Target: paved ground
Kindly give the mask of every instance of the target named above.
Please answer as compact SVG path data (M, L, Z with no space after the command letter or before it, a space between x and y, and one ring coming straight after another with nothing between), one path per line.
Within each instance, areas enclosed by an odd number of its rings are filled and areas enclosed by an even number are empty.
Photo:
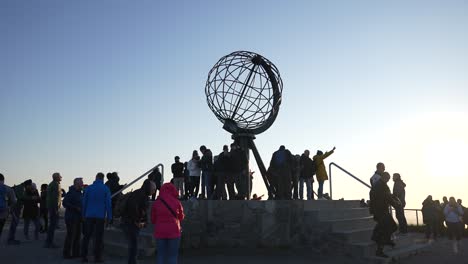
M292 252L288 250L279 250L274 252L270 251L266 252L247 252L227 254L211 254L205 251L193 252L187 252L180 257L179 263L184 264L208 264L212 263L233 264L257 264L264 263L273 264L296 263L317 263L322 264L331 263L348 264L357 262L343 257L329 257L321 256L308 252ZM61 249L42 249L44 234L39 241L24 241L20 246L7 246L4 241L5 237L4 232L0 246L0 263L34 264L47 263L57 264L80 263L80 260L63 260L61 257ZM462 241L462 248L459 254L455 255L452 251L450 242L446 239L442 239L434 243L428 251L401 261L404 264L453 264L457 263L468 264L468 240ZM125 258L108 256L105 257L106 263L124 264L126 262ZM64 237L64 230L57 230L57 244L62 245ZM139 262L142 264L156 263L155 257L143 259ZM20 226L17 233L20 240L23 239L22 229Z

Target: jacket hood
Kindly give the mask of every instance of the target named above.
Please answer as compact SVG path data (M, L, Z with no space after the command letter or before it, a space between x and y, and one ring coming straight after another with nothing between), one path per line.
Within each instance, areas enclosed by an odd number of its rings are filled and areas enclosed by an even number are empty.
M160 195L158 196L165 197L171 197L177 199L178 195L177 193L177 189L175 187L172 183L164 183L161 188L160 191Z

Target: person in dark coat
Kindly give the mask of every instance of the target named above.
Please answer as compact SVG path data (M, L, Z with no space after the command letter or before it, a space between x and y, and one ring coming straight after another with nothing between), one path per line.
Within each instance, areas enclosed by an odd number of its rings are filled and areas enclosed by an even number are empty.
M38 203L40 202L40 198L39 194L37 190L36 184L32 183L31 185L26 186L24 198L23 197L24 205L23 213L24 225L24 235L27 241L29 238L29 228L31 221L35 227L34 235L35 241L39 239L40 226L39 215L39 208Z
M153 181L146 179L141 188L130 193L126 204L125 209L122 215L122 227L125 234L128 240L128 264L133 264L137 263L136 259L138 250L138 237L141 229L147 225L148 221L147 211L149 207L149 196L153 195L156 191L156 185Z
M307 200L314 200L313 191L313 184L314 180L313 177L315 174L315 165L314 161L310 158L310 154L309 150L305 150L300 159L301 172L299 178L299 196L302 201L303 197L303 189L304 183L306 184L307 194Z
M430 195L423 201L422 206L423 223L425 224L425 231L426 239L430 240L432 234L433 238L433 239L437 239L438 228L437 225L437 218L438 218L437 214L436 205L434 201L432 200L432 196Z
M118 192L123 188L123 185L120 185L119 181L120 179L117 172L113 172L111 173L107 173L106 178L107 176L107 180L105 184L109 189L111 193L111 195L113 195ZM117 195L116 195L111 199L112 205L112 210L114 210L118 199L121 197L121 194Z
M43 233L47 232L48 226L48 218L47 199L47 192L48 184L42 184L41 186L40 199L40 219L41 217L43 221L43 225L41 225L41 233Z
M242 200L247 198L249 192L248 187L249 174L248 167L248 160L245 152L240 146L235 143L231 143L231 165L232 179L236 187L237 191L237 196L234 198Z
M156 197L158 189L159 190L160 190L162 182L162 175L160 171L159 172L159 168L156 168L148 175L148 179L153 182L154 182L156 186L156 190L152 195L152 200L154 201Z
M272 156L270 163L269 171L275 179L274 181L275 185L276 192L275 199L280 200L291 200L292 196L291 190L292 174L293 157L290 151L285 148L285 146L280 146L279 150L275 151Z
M404 208L406 204L405 197L405 190L406 184L403 182L399 173L394 173L393 176L394 185L393 188L393 195L397 198L399 199L401 206L396 207L395 209L396 213L396 217L398 221L399 226L399 230L401 234L406 234L407 232L407 223L406 218L404 212Z
M81 218L82 202L82 196L83 182L82 178L75 178L73 186L70 186L68 193L65 196L63 200L63 205L66 209L65 214L66 234L63 251L63 256L65 259L78 258L80 257L80 248L81 228L82 216Z
M379 180L374 183L370 192L370 198L371 204L370 209L374 219L377 222L373 231L371 239L377 243L377 247L376 256L388 258L388 256L382 252L385 245L389 245L393 246L395 245L391 238L392 233L396 231L397 227L390 213L390 206L396 207L399 206L399 202L393 197L387 184L390 178L390 176L386 171Z

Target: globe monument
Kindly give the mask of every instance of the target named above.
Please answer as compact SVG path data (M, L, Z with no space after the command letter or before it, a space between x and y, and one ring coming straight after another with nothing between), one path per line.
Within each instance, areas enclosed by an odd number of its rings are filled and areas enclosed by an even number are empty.
M223 123L223 128L232 134L232 138L245 152L248 160L250 150L252 150L270 198L276 192L267 177L267 171L254 142L255 136L267 130L274 122L278 114L282 99L283 84L277 67L270 61L257 53L246 51L237 51L224 56L213 66L208 75L205 90L208 106L219 120ZM240 180L251 190L249 173L243 173ZM248 199L251 191L247 191Z

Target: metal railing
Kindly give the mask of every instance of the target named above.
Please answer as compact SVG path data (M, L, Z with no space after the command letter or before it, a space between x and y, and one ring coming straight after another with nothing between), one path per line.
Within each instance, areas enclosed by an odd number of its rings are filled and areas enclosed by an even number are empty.
M345 169L333 162L329 164L329 177L330 193L330 197L332 200L332 166L334 166L342 171L351 177L365 186L369 188L371 188L371 186L360 179ZM414 211L416 216L416 225L419 226L419 217L418 213L421 211L422 213L421 209L404 209L404 211ZM391 208L392 212L396 210L393 208Z
M161 183L165 182L164 181L164 165L161 163L160 163L154 167L143 174L131 182L127 184L124 185L119 191L115 193L111 196L112 198L117 195L121 193L125 190L127 189L135 183L139 181L141 179L149 174L154 170L158 168L162 168L161 169L160 171L162 176L161 179Z
M333 162L332 161L329 165L329 180L330 196L331 200L332 198L332 166L334 166L342 171L362 184L369 188L371 188L371 186L363 181L357 177L340 166Z

